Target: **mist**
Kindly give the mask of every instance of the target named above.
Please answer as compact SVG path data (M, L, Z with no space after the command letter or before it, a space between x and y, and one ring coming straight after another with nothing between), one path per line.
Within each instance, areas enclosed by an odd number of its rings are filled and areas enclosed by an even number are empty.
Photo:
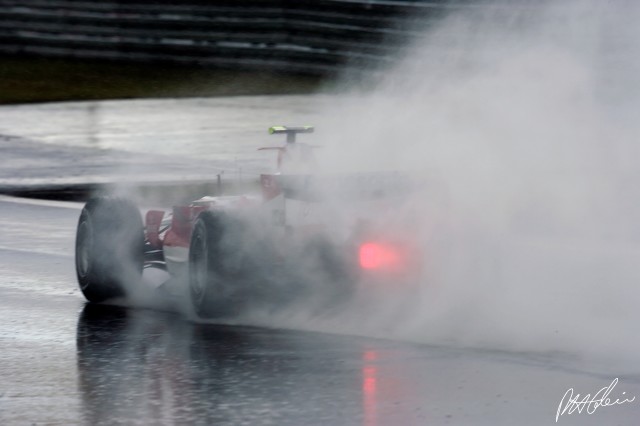
M431 24L398 58L395 65L379 74L372 90L361 90L368 85L345 76L343 86L347 94L321 114L318 143L324 147L318 151L323 172L404 171L418 175L431 190L416 192L409 201L427 206L430 213L420 218L426 265L431 268L410 298L362 298L338 315L320 317L307 315L303 307L268 314L252 313L254 321L284 326L403 339L425 343L544 353L566 353L584 358L633 360L640 352L637 337L640 255L638 139L640 126L635 118L640 102L639 73L640 5L627 1L558 1L491 4L454 10L442 20ZM392 212L401 216L405 203L398 203Z
M309 141L322 147L316 151L319 174L334 175L368 172L399 172L413 177L419 188L404 188L384 203L365 204L347 197L333 197L321 212L345 223L331 227L327 240L346 229L359 208L376 217L379 226L414 236L422 246L424 273L410 283L390 283L385 289L359 281L355 297L333 309L318 309L323 293L308 292L309 297L279 304L277 294L266 303L256 303L230 322L368 336L438 345L539 354L564 354L572 360L598 362L604 370L634 370L640 347L636 325L640 320L640 224L639 122L635 119L640 106L640 44L640 5L630 1L602 1L492 2L452 10L446 17L423 26L420 19L411 20L422 34L399 52L394 64L365 81L346 74L339 85L340 96L321 96L317 112L304 111L303 117L314 116L317 132ZM301 260L297 273L319 287L326 278L314 259ZM137 305L166 307L165 302L144 290L131 296ZM251 245L264 227L257 223L246 245ZM187 299L179 308L194 318Z

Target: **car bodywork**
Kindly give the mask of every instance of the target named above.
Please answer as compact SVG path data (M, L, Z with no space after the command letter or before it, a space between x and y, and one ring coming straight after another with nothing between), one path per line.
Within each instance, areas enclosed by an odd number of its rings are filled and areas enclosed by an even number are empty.
M240 284L235 284L235 299L248 299L257 288L265 289L267 281L301 287L300 282L312 282L316 288L331 287L334 291L332 301L352 293L356 282L363 277L388 278L396 279L410 271L413 275L420 269L421 255L415 227L407 233L380 220L393 214L398 198L412 186L410 180L398 173L374 173L337 176L320 176L313 173L315 162L313 147L296 141L297 134L314 132L312 127L279 127L270 128L270 134L286 134L286 144L262 149L277 151L277 168L275 172L260 175L259 191L253 194L205 196L185 205L178 205L169 210L148 210L144 216L143 227L144 253L141 268L159 268L167 271L176 283L190 282L192 299L201 299L205 288L215 280L215 298L219 299L225 291L220 281L242 282L249 268L254 270L254 279L239 292ZM87 244L78 233L76 267L83 292L82 276L89 268ZM217 314L202 310L202 316L213 316ZM235 259L236 265L228 266L229 258ZM193 253L208 250L206 254ZM92 239L108 238L98 236ZM83 225L81 216L80 231Z

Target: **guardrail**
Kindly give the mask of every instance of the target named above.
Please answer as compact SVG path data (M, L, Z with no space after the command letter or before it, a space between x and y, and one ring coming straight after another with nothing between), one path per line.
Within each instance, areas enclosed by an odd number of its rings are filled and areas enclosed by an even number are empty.
M133 61L157 61L198 64L232 68L266 69L311 74L332 73L345 67L362 68L383 65L392 60L393 56L414 33L406 21L435 18L462 3L449 1L337 0L197 0L185 1L129 0L83 1L57 0L0 0L0 52Z

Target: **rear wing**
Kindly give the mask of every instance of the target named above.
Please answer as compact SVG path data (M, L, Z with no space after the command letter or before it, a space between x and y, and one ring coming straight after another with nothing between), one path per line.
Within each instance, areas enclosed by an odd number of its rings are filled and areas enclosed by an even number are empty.
M314 127L312 126L292 127L280 126L274 126L269 129L269 134L287 134L286 140L287 144L292 144L296 142L296 135L299 133L314 133Z

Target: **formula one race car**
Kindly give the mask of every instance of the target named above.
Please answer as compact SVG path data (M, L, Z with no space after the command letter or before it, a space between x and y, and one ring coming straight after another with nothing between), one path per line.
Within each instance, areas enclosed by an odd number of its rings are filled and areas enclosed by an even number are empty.
M140 279L144 268L158 268L166 270L171 278L166 283L174 288L182 288L191 301L195 313L202 318L234 316L250 303L262 302L269 303L306 299L323 306L338 306L351 297L362 280L396 279L419 270L421 255L416 239L417 231L414 224L407 230L407 218L397 215L395 200L411 186L410 182L398 173L369 173L345 176L316 176L311 170L314 166L313 146L296 142L296 134L313 132L313 127L271 127L270 134L286 134L286 144L268 149L277 151L277 172L260 176L260 189L256 194L205 196L187 205L175 206L169 211L147 210L144 223L140 211L130 200L114 197L96 197L87 202L80 215L76 239L76 269L79 285L86 298L94 303L125 295Z

